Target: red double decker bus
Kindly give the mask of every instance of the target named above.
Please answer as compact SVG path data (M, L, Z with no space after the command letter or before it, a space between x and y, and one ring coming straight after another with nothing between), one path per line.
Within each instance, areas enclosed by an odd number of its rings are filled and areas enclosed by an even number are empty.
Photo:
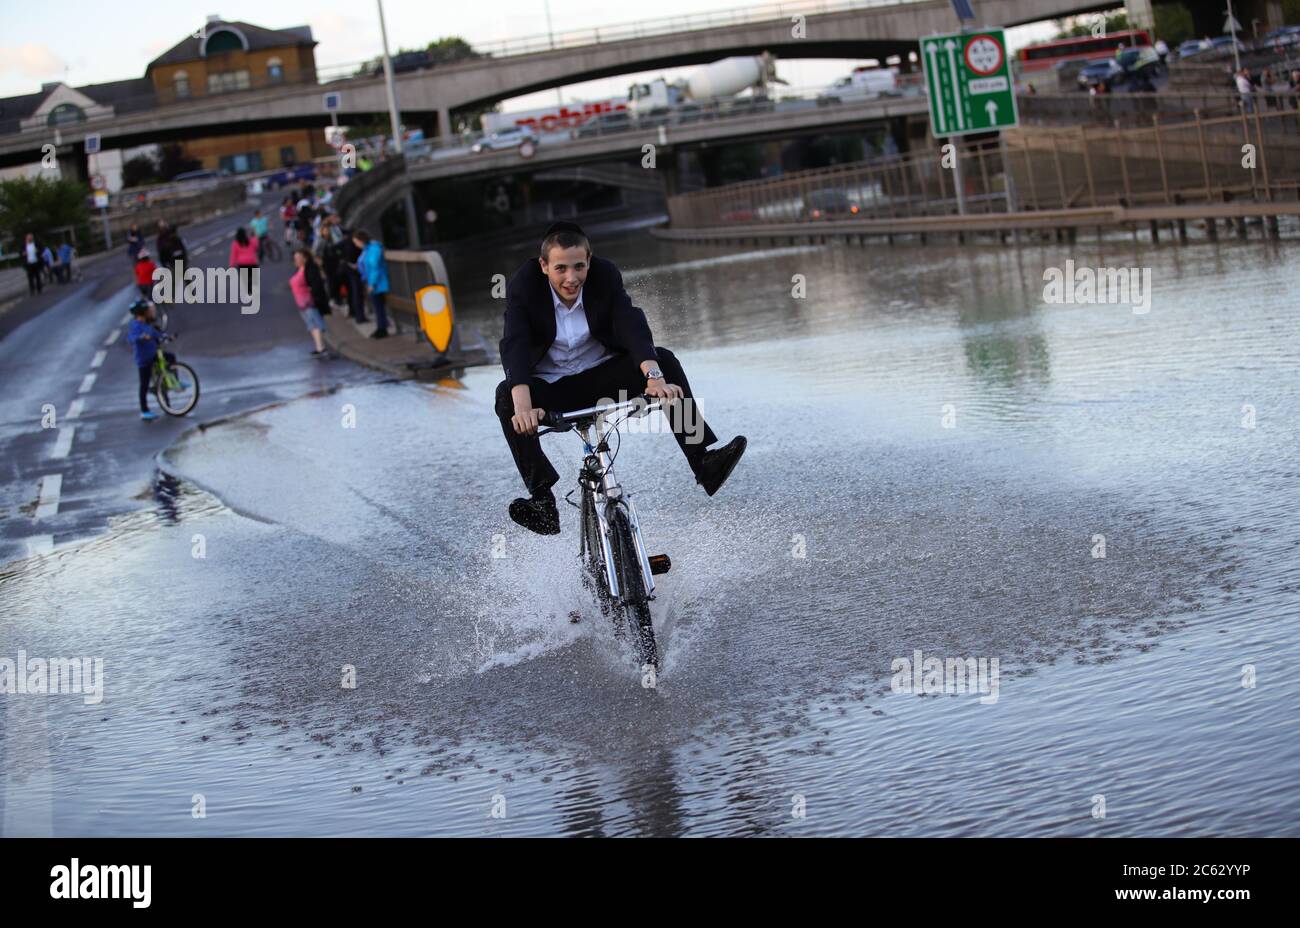
M1021 73L1051 69L1059 61L1083 58L1096 59L1113 57L1120 46L1129 47L1151 45L1149 33L1140 29L1109 33L1101 37L1079 36L1027 46L1018 50L1017 57Z

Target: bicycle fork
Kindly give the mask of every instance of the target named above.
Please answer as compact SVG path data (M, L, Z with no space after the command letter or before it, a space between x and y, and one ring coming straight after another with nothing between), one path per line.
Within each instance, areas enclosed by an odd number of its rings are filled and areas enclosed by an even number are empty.
M598 443L593 447L587 428L581 431L584 444L583 484L585 493L590 494L597 525L607 588L615 601L626 605L625 596L630 599L634 594L621 588L613 556L612 528L605 511L612 505L621 506L628 517L636 557L640 566L645 598L652 601L655 593L652 564L644 545L635 504L617 482L605 449L604 435L597 428Z

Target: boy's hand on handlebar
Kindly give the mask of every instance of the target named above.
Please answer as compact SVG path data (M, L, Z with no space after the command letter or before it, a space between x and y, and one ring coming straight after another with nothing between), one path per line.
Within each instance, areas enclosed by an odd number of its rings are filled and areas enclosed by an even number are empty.
M683 398L683 391L680 386L668 383L661 379L653 379L648 381L644 392L647 396L668 400L674 400Z
M512 419L512 424L517 434L535 435L545 413L545 409L537 408L529 408L521 411L517 410Z

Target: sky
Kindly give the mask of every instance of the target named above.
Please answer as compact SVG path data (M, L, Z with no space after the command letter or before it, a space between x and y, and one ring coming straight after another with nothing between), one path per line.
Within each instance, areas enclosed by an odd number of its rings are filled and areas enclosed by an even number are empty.
M92 2L85 0L0 0L0 97L37 92L43 82L64 81L76 85L142 77L147 62L202 26L209 13L274 29L309 24L317 41L316 56L318 70L378 56L382 48L377 7L373 0L276 0L210 0L204 4L178 0L140 4ZM561 32L745 8L739 0L607 0L481 0L477 3L451 3L446 0L383 0L390 49L422 46L435 39L456 34L473 44L546 35L548 4L553 31ZM823 87L849 71L854 62L780 61L777 74L795 87ZM565 100L625 94L633 75L562 89ZM1012 47L1049 37L1055 30L1051 23L1012 30L1007 40ZM554 90L509 102L507 110L555 102ZM670 79L688 69L659 71Z

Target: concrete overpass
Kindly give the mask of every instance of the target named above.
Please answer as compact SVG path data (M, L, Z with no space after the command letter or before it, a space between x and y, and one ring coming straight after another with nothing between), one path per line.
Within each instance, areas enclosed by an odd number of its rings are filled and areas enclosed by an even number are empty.
M541 177L581 177L610 186L640 189L657 185L667 196L677 193L674 148L694 145L780 139L901 118L922 118L928 109L925 97L915 96L785 110L772 109L746 115L669 125L630 128L610 134L541 145L531 158L524 159L515 149L449 157L432 157L434 149L409 154L403 162L393 158L345 185L337 205L348 223L377 230L381 214L409 191L412 184L431 181L472 180L526 173ZM645 144L656 145L656 167L653 171L627 165L639 163Z
M451 112L562 85L623 74L709 62L727 56L769 51L784 58L848 58L881 57L907 51L921 35L953 29L955 20L949 0L862 0L805 15L801 38L795 34L790 15L678 32L669 32L501 57L486 57L396 77L399 103L408 123L436 122L442 134L449 134ZM321 94L327 90L341 93L340 116L345 122L388 110L381 78L355 78L314 85L293 85L196 99L185 103L60 128L61 142L79 146L88 132L100 132L105 148L129 147L200 136L328 125ZM984 23L1007 26L1105 8L1113 4L1093 0L979 0L978 9ZM53 140L52 128L0 135L0 167L38 160L42 145Z

